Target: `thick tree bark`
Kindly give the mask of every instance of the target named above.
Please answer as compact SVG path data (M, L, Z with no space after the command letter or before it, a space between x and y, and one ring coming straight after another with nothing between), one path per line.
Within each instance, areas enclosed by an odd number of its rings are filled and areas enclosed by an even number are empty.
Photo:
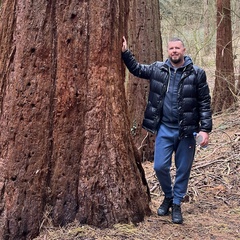
M143 220L145 215L150 214L148 189L141 164L132 142L124 89L124 69L120 58L122 30L126 25L125 13L129 6L123 1L55 1L33 1L4 0L2 6L0 39L1 43L0 68L1 95L0 136L1 156L0 163L0 180L1 200L0 211L0 239L31 239L38 234L39 228L42 223L45 211L49 211L55 225L64 225L76 219L83 223L91 224L102 227L107 227L119 222L138 222Z
M160 61L163 59L162 50L162 41L160 27L160 9L158 0L145 1L131 0L130 3L130 8L128 26L128 36L129 48L134 54L137 60L141 63L149 64L155 61ZM130 74L126 70L126 90L131 127L131 132L133 136L134 142L142 154L142 160L153 160L153 156L154 136L146 132L142 127L143 114L146 106L149 89L149 81L139 79Z
M231 17L230 0L217 0L217 35L216 58L216 75L215 84L213 92L213 99L212 104L213 112L220 112L232 106L235 100L234 96L235 92L234 74L233 61L232 40Z

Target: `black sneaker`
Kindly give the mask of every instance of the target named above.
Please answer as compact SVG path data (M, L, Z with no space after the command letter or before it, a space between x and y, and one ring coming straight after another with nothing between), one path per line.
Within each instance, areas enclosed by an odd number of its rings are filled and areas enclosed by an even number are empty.
M165 197L162 203L158 209L157 212L158 215L161 216L167 215L169 213L169 209L172 207L173 199L174 198L167 198Z
M181 206L176 204L173 204L172 209L172 222L177 224L181 224L183 223L183 219L181 211Z

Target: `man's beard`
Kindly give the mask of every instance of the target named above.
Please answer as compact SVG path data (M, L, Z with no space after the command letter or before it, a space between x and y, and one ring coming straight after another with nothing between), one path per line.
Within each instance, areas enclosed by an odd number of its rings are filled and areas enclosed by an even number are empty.
M182 58L178 58L176 59L170 58L171 61L175 64L177 64L181 62L182 60Z

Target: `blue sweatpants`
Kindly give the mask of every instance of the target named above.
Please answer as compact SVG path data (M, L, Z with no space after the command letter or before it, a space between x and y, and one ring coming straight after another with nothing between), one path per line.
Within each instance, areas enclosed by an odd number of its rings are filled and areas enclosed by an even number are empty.
M166 197L173 197L173 203L180 205L180 204L186 193L192 165L194 159L195 149L195 141L194 137L187 137L179 140L179 130L167 127L162 123L156 137L154 157L154 169L162 189ZM170 174L170 170L173 156L175 156L175 160L176 172L175 180L172 184L172 179Z

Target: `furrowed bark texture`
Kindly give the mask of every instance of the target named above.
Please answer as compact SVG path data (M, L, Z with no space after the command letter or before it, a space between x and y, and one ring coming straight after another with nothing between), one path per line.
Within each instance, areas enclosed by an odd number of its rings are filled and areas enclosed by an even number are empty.
M130 134L130 126L127 114L126 96L124 90L124 70L120 55L122 36L121 30L126 26L126 12L129 6L121 1L55 1L20 1L5 0L2 3L0 39L1 43L0 68L1 98L0 128L0 200L0 239L30 239L38 235L40 227L44 224L46 214L53 219L54 226L64 225L77 219L82 223L90 224L101 227L107 227L120 222L138 222L143 220L145 215L150 214L149 201L146 182L138 156L135 152Z
M130 3L129 19L128 24L128 38L129 48L134 54L138 62L145 64L150 64L156 61L162 61L163 57L162 52L162 41L160 27L160 9L158 0L145 1L135 0L131 0ZM148 100L149 84L148 80L138 79L126 71L126 92L130 117L131 131L136 147L140 149L142 161L149 160L153 160L154 142L154 137L152 134L148 134L142 127L143 114Z
M231 15L230 0L217 0L217 27L218 25L217 34L216 57L216 74L215 83L213 93L213 102L212 104L213 112L220 112L229 108L232 106L235 100L234 94L235 94L234 70L233 65L232 35L231 22Z

